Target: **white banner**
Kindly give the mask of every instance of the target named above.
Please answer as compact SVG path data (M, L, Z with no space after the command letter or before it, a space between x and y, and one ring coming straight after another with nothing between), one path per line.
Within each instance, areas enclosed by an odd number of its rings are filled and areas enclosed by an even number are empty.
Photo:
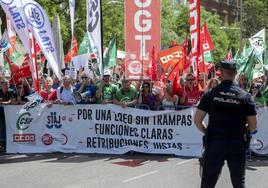
M99 64L99 67L101 75L103 75L102 55L102 43L101 16L101 1L99 0L87 0L87 30L92 36L93 39L94 37L94 42L90 44L93 45L94 43L97 47L97 54L94 54L97 56L97 60ZM90 47L94 48L93 46Z
M174 154L182 156L200 156L202 151L202 135L197 129L193 122L194 108L190 108L182 111L150 111L131 108L124 108L114 105L79 105L71 106L55 105L51 108L47 108L44 103L37 111L36 104L27 107L27 110L21 114L17 113L21 110L22 106L5 106L5 113L7 136L7 153L40 153L59 152L69 153L73 152L80 153L99 153L122 154L132 150L138 152L164 154ZM267 122L268 108L260 108L258 111L258 132L253 137L251 141L251 149L258 154L268 154L268 126Z
M19 36L24 46L29 54L31 53L30 47L30 43L28 31L28 26L26 18L23 10L23 6L21 1L19 0L0 0L0 3L4 11L8 17L11 21L12 25Z
M258 122L257 133L253 135L251 142L251 147L254 152L260 154L268 154L268 125L267 121L268 113L268 108L266 107L262 108L259 108L257 112Z
M60 80L61 76L57 62L58 59L56 49L54 42L53 34L50 22L48 17L44 10L38 3L33 0L22 0L24 12L28 22L28 25L31 29L37 42L46 58L47 59L50 66L53 70L53 71Z
M110 104L112 105L79 105L71 106L55 105L51 108L45 108L40 115L35 109L28 109L28 111L22 114L16 113L20 110L21 106L5 106L5 111L7 130L7 153L44 153L60 151L66 153L76 152L79 153L99 153L122 154L132 150L139 152L163 154L174 154L182 156L200 156L202 151L202 135L197 129L193 122L194 108L178 111L149 111L130 108L123 108L119 106Z

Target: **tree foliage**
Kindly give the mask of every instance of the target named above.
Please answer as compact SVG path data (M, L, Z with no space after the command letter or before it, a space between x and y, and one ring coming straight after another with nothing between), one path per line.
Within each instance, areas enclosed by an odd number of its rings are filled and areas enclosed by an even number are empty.
M172 40L176 40L178 43L182 43L186 36L189 35L189 11L187 7L171 4L169 0L161 0L161 31L162 37L161 39L162 49L166 48L170 45ZM214 56L216 61L220 61L231 48L235 50L239 48L240 40L239 29L240 25L239 23L235 23L229 26L225 26L226 29L222 29L222 22L219 16L206 11L202 7L201 14L201 26L205 20L206 22L215 46ZM117 36L118 45L118 49L124 50L125 43L124 38L125 38L124 25L124 2L127 0L102 0L103 20L103 38L104 46L108 46L109 41L111 40L113 36ZM243 37L247 38L263 28L268 26L268 0L243 0L244 4L243 25ZM51 23L56 15L60 16L62 36L64 41L64 49L66 53L70 47L71 36L69 6L69 0L35 0L43 6L43 7L49 16ZM76 0L75 7L76 11L75 14L75 35L79 44L81 41L86 31L86 0ZM0 9L0 15L3 21L2 30L3 31L5 27L5 15L2 9ZM228 29L229 28L239 28L237 29Z
M268 29L268 1L266 0L244 0L243 9L243 36L244 38L248 38L250 37L259 31L264 28ZM267 40L268 38L266 38L266 42ZM267 34L266 37L268 37Z

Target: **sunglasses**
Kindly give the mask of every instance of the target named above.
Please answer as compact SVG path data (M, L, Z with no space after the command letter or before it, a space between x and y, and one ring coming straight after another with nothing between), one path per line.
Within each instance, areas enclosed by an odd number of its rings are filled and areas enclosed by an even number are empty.
M197 81L202 82L205 80L200 79Z
M87 79L89 77L84 76L86 77L80 77L83 79Z
M252 86L252 89L259 89L261 87L256 86Z
M143 88L149 88L149 86L148 85L144 85L144 86L141 87Z
M186 81L194 81L194 79L186 79Z

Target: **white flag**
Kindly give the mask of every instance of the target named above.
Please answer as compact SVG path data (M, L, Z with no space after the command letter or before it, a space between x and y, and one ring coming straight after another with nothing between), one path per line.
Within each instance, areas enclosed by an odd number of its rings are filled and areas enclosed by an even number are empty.
M57 55L58 53L58 58L59 58L57 62L60 70L65 68L64 59L64 55L63 44L61 32L60 25L60 20L58 16L55 16L52 26L53 28L54 39L56 47Z
M18 113L20 114L30 111L28 110L40 111L40 107L41 108L43 107L39 104L42 102L43 98L39 95L36 93L34 93L26 97L28 100L28 102L22 106L22 107Z
M260 31L256 34L250 38L249 37L249 41L252 47L257 51L261 53L266 49L265 40L265 29L264 29Z
M4 11L11 21L12 24L15 30L19 36L23 44L26 49L27 53L31 53L30 47L30 43L28 31L27 20L24 13L23 8L22 2L19 0L1 0L0 3Z
M2 53L6 51L10 48L11 48L11 44L10 44L8 36L6 31L5 31L2 36L0 43L0 52Z
M97 49L96 54L94 50L94 52L97 56L97 61L99 64L99 69L102 76L103 74L102 53L102 40L101 21L101 4L100 0L87 0L87 30L92 36L93 39L94 37L94 44L95 44ZM90 47L94 48L93 46ZM91 45L93 45L92 42Z
M48 17L44 10L38 3L33 0L22 0L24 10L28 23L29 28L31 29L37 42L46 58L47 59L50 66L53 70L53 71L60 80L61 76L59 68L57 62L58 59L56 49L54 42L53 34L50 22Z
M71 29L72 39L74 35L74 21L75 7L75 0L69 0L70 15L71 21Z

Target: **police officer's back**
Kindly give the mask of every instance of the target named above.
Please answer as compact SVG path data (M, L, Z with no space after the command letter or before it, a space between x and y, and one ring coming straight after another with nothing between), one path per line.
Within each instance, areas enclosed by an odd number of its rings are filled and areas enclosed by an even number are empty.
M245 138L246 128L250 131L255 130L257 122L255 104L250 94L242 90L234 81L236 73L236 68L234 62L221 62L221 71L222 83L210 91L204 94L199 103L195 116L195 122L198 129L206 134L207 138L205 156L205 160L202 178L201 187L204 188L214 187L225 160L226 160L230 171L233 186L241 188L245 187L245 165L246 157ZM207 112L209 115L209 122L208 126L204 125L202 122Z

